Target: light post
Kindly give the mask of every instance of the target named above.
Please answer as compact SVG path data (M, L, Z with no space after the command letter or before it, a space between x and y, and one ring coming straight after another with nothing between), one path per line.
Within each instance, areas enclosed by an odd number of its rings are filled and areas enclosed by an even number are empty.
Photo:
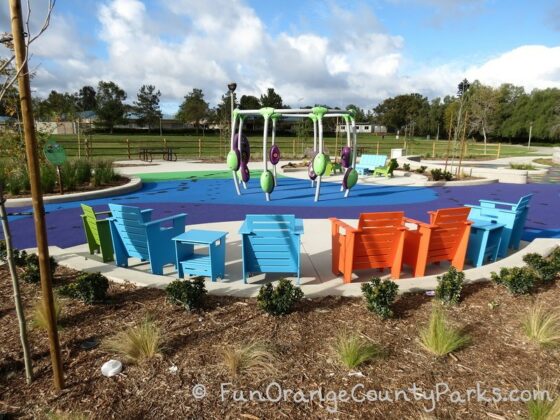
M530 148L531 143L532 131L533 123L531 120L530 124L529 135L528 142L528 146L526 147Z
M230 102L231 120L233 124L234 99L234 93L236 89L237 85L235 82L232 82L228 84L228 89L230 93Z

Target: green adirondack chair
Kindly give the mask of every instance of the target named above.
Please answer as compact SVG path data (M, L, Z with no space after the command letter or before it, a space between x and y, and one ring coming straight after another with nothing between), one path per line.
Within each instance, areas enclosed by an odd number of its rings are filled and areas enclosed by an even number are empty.
M104 215L111 216L111 211L99 212L95 212L92 207L81 203L83 214L81 215L90 253L92 255L96 252L101 253L103 262L109 262L114 260L113 255L113 249L109 221L106 219L98 219L97 216Z
M389 163L386 166L382 167L375 168L373 176L382 175L388 178L393 176L393 172L398 166L396 159L390 159Z

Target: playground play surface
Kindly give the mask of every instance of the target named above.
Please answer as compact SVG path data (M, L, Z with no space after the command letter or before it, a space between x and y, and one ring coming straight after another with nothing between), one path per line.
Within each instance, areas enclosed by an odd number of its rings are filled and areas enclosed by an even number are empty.
M267 203L259 185L259 171L251 172L252 177L241 196L237 196L229 173L219 169L198 171L158 172L154 169L151 173L138 173L144 182L143 188L137 192L106 198L45 205L49 244L64 248L86 243L80 218L81 210L79 206L81 202L94 206L96 210L107 210L107 203L116 203L154 209L153 218L165 217L180 212L187 213L187 225L243 220L248 213L289 213L305 219L325 219L329 217L348 219L357 219L360 213L367 212L403 210L407 216L427 222L427 211L478 202L481 198L512 202L529 193L534 193L523 239L528 241L538 237L560 237L560 218L557 213L560 208L560 184L493 184L477 186L438 187L389 186L358 183L346 200L340 190L340 182L323 181L321 189L321 201L313 203L314 190L307 179L279 177L277 186L271 196L271 201ZM35 246L34 228L31 216L14 216L10 218L15 246L21 249ZM26 211L30 208L11 208L14 213ZM144 168L136 168L136 172L140 172Z

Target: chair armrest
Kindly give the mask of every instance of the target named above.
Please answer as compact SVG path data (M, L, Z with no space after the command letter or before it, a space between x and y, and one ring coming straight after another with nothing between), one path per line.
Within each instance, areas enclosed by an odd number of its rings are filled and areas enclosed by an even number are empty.
M244 221L238 232L238 233L243 235L244 234L249 234L253 232L250 230L246 221Z
M171 221L181 218L186 218L187 215L185 213L181 213L176 215L175 215L153 221L147 222L145 224L146 227L151 226L155 224L161 224L162 222Z
M96 217L98 215L112 215L112 212L110 211L102 211L98 212L95 212Z
M296 219L295 222L295 228L294 233L299 235L304 233L303 219Z
M483 199L479 201L482 207L485 203L485 205L491 205L491 207L495 207L495 205L501 205L506 206L515 207L518 205L515 203L501 202L490 200L485 200Z
M354 233L359 232L359 229L355 228L344 222L336 218L329 218L330 221L339 228L342 227L346 230L347 234L348 232L352 232Z

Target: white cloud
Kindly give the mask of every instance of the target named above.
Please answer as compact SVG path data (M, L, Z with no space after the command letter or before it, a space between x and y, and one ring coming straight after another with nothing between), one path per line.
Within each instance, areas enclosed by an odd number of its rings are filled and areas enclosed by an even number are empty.
M370 10L362 6L342 10L334 3L328 3L328 16L336 16L337 24L330 27L332 32L318 31L270 34L266 25L244 0L179 0L163 3L167 8L154 15L148 4L137 0L105 0L98 8L99 31L97 35L106 45L107 57L92 57L71 19L56 17L47 37L42 39L34 53L45 62L33 83L43 95L52 89L76 90L85 84L96 85L99 80L113 80L125 89L132 101L141 84L154 84L162 93L162 101L175 104L193 88L202 88L210 101L216 104L229 81L237 80L239 94L261 95L268 87L274 87L290 105L325 103L338 107L353 103L370 108L384 98L402 93L419 92L431 97L455 93L457 82L465 77L495 86L508 81L528 88L560 86L560 47L523 46L476 64L455 62L437 66L411 62L405 55L405 39L387 32ZM460 8L469 3L479 6L484 2L452 0L450 5L442 0L415 0L441 8ZM167 17L172 24L168 32L162 22L162 15Z

